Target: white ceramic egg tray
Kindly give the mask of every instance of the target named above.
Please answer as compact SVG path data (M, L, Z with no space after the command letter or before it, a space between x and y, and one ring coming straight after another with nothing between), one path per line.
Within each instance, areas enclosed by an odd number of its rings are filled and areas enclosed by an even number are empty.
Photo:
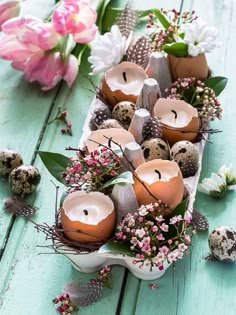
M76 255L71 255L64 254L72 261L72 265L79 271L87 273L97 271L107 265L122 265L129 269L137 278L145 280L153 280L158 278L163 275L170 264L166 263L164 270L160 271L157 267L150 270L150 266L144 266L139 269L138 264L134 265L132 262L134 258L117 254L95 251L95 252ZM115 204L116 209L121 212L117 220L125 214L123 210L130 209L137 204L133 190L131 185L124 190L115 185L113 189L114 194L111 196ZM198 150L199 156L199 167L197 173L193 176L184 179L184 183L189 195L188 213L191 213L192 211L201 170L204 147L206 142L205 140L202 140L194 144ZM158 79L161 73L165 72L165 77L161 76L161 82L158 81L160 88L163 94L164 89L171 84L170 74L168 74L168 67L165 58L161 55L156 55L151 58L154 63L152 66L153 71L152 77ZM84 124L82 136L78 147L83 148L91 132L89 125L94 109L102 102L95 97L94 98L90 107ZM123 209L119 199L124 200ZM150 93L150 85L148 88ZM142 128L142 126L138 126L138 128ZM205 133L205 138L208 138ZM154 69L160 69L159 71Z

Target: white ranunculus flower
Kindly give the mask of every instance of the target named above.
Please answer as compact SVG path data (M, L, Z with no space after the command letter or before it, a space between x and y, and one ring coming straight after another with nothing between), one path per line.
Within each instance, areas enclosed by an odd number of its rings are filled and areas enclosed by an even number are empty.
M88 60L92 65L91 67L94 74L100 73L105 71L114 66L118 65L121 61L126 52L131 40L131 34L128 39L121 34L119 27L117 25L113 25L110 32L108 32L101 36L93 42L90 56Z
M206 178L201 182L203 183L198 184L198 191L210 195L210 196L218 198L223 196L224 194L228 189L225 178L217 174L213 173L212 173L210 178Z
M196 56L202 53L209 52L213 50L217 45L217 41L216 40L218 33L217 29L215 27L211 27L207 26L205 22L200 18L198 18L192 22L185 25L184 24L183 30L185 34L184 39L184 40L188 45L188 54L191 56Z

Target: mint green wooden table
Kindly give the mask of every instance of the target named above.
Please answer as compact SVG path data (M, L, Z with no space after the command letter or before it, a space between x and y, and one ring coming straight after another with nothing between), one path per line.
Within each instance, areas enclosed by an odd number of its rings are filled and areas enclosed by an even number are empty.
M93 95L79 86L84 83L84 76L90 70L84 55L79 77L71 90L63 84L48 93L41 92L37 84L27 84L19 72L12 70L8 62L0 60L0 149L7 147L21 152L26 165L32 163L40 169L42 180L36 194L32 195L30 199L39 209L33 219L38 222L53 223L54 199L55 189L50 181L51 177L35 154L37 149L63 153L64 147L69 145L73 147L78 144L82 131L82 127ZM203 256L208 253L208 231L196 234L191 254L176 264L176 269L169 268L163 277L155 281L141 281L132 276L124 267L116 266L112 270L113 282L113 289L105 289L102 299L94 305L80 309L80 314L112 315L116 314L127 315L225 315L236 315L236 264L211 263L203 260ZM36 245L45 245L44 235L37 233L33 225L21 218L15 218L5 213L2 200L9 194L0 181L0 315L49 315L56 314L51 300L59 293L65 282L79 277L83 281L90 279L93 274L82 274L74 270L66 258L59 255L40 255L44 250ZM160 7L193 10L210 24L215 25L219 30L220 47L208 56L208 61L215 75L223 75L229 78L229 84L220 98L224 110L222 122L216 122L211 126L223 130L222 134L214 135L210 138L215 143L206 145L203 162L202 178L217 170L223 164L236 166L236 131L235 126L236 108L234 98L236 83L235 71L236 67L235 51L236 33L236 2L225 0L207 0L203 1L191 0L156 1L152 0L146 1L138 0L136 6L140 8ZM204 195L197 194L196 208L209 218L210 230L219 225L228 225L236 229L236 207L235 192L230 192L223 200L215 201ZM60 135L60 125L46 123L56 115L58 107L69 109L69 118L73 124L73 137ZM46 16L52 7L54 1L36 0L26 0L24 4L24 13L31 13L40 17ZM154 282L159 284L158 290L151 290L149 284ZM113 6L123 1L112 1Z

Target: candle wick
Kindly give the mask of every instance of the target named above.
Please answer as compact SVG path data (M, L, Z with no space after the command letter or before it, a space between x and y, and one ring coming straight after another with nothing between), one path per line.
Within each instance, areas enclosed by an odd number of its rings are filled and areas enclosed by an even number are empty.
M121 73L123 74L123 78L126 83L127 81L126 72Z
M83 211L85 215L88 215L88 211L89 210L85 209Z
M171 112L173 112L175 116L175 119L177 119L177 112L175 110L171 110Z
M161 173L157 170L154 171L159 175L159 181L161 178Z

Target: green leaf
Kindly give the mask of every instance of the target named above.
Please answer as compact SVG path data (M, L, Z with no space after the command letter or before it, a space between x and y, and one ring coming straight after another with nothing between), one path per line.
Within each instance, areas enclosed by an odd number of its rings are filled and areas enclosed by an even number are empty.
M182 215L180 216L184 217L186 209L187 203L186 199L184 200L179 204L177 206L174 210L171 215L172 217L175 216Z
M97 19L96 23L100 32L102 32L103 26L103 20L106 9L106 8L110 2L112 0L100 0L100 1L97 8Z
M133 177L131 172L129 170L118 175L113 177L112 179L108 181L103 185L100 188L100 190L102 190L110 186L117 184L125 184L129 183L133 184Z
M64 179L61 177L61 173L65 171L66 168L71 162L69 158L61 154L43 151L37 151L41 159L45 166L54 178L65 185Z
M154 12L154 13L162 25L165 29L168 29L171 24L170 23L166 18L161 12L162 11L157 10L155 11Z
M188 53L188 44L183 42L179 42L175 43L167 44L163 45L162 49L167 53L175 56L176 57L187 57Z
M130 248L130 244L123 242L124 243L120 242L109 241L99 248L98 253L98 254L107 253L120 253L118 254L133 256L133 253Z
M185 201L184 199L174 210L168 218L168 222L169 221L171 217L181 215L183 217L184 217L186 209L187 203L186 199ZM177 233L176 229L174 225L169 225L168 237L166 235L166 238L171 238L175 237L177 234ZM180 231L182 228L182 224L184 223L180 223L179 225Z
M214 90L216 96L221 95L219 94L223 91L227 84L228 80L226 77L216 76L218 77L212 77L205 80L204 82L206 85L208 87Z

